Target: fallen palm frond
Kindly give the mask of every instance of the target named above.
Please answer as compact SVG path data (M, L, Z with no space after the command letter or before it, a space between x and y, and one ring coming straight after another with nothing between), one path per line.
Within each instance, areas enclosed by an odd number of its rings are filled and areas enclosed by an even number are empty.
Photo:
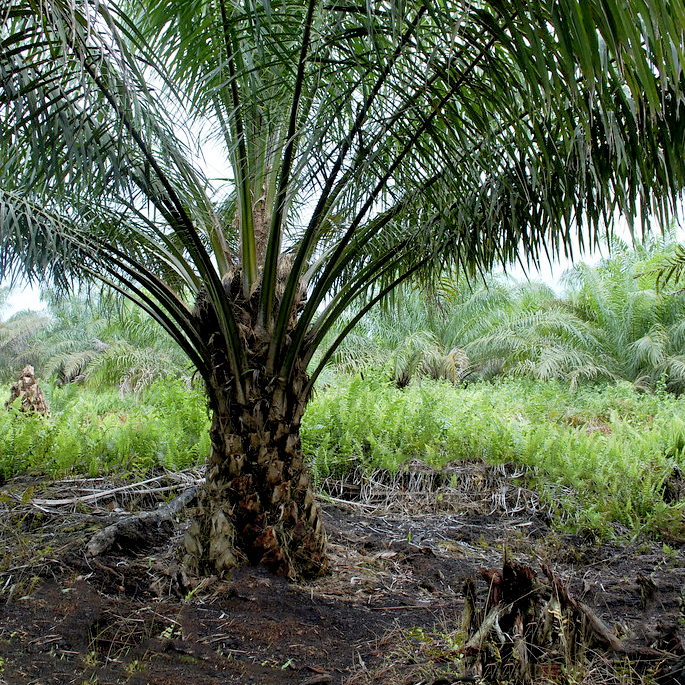
M522 513L534 514L544 509L536 492L526 486L526 476L531 469L510 464L488 465L479 461L452 462L439 469L434 469L417 459L411 459L397 471L377 468L368 474L359 466L341 479L325 478L321 484L321 489L330 496L373 507L379 511L452 512L492 514L497 513L507 515Z
M58 481L54 484L73 488L74 494L68 497L48 499L42 498L33 498L30 503L37 508L72 506L93 503L103 499L111 499L120 496L132 498L137 495L144 495L168 493L198 485L204 481L198 470L175 473L168 471L163 474L139 482L113 487L95 488L94 483L98 481L106 485L105 479L90 479ZM169 484L156 487L151 486L165 482ZM75 494L84 490L89 494Z
M144 550L159 545L174 534L175 526L175 518L198 497L198 487L194 486L184 490L181 494L156 510L129 516L97 532L87 544L86 553L88 557L95 557L115 549L122 550L128 553Z

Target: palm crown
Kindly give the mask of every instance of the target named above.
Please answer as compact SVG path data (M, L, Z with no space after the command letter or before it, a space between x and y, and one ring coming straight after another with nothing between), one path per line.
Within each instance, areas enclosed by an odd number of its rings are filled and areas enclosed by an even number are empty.
M209 360L188 316L187 302L204 288L216 309L236 379L246 365L235 315L220 279L239 270L243 297L258 296L258 324L270 331L269 372L288 375L298 352L319 342L332 322L360 294L369 299L428 264L457 261L469 267L513 259L521 247L532 257L568 249L579 225L596 229L619 208L630 214L662 208L680 179L682 126L677 117L680 44L672 41L683 18L678 3L631 3L632 14L612 3L431 3L427 5L329 6L313 2L244 6L223 2L93 4L12 2L5 11L2 66L3 138L3 266L40 272L47 267L58 282L90 274L119 283L180 340L201 371ZM226 143L230 192L217 204L177 132L190 121L202 122L215 141ZM285 355L286 326L303 283L308 297ZM284 251L290 254L288 278L278 289L278 264Z

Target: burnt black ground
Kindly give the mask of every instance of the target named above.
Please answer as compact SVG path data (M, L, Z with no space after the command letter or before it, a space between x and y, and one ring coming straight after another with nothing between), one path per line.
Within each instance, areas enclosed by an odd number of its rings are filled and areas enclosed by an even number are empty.
M685 554L682 544L640 540L627 544L595 542L553 531L544 517L533 512L504 513L444 512L412 515L409 511L383 514L360 504L323 504L331 562L330 574L308 585L293 585L258 568L239 569L230 578L199 583L183 577L175 561L180 534L146 553L85 558L86 540L109 518L93 511L41 512L14 497L27 483L6 484L0 531L2 570L0 577L0 683L92 683L189 683L294 684L383 682L382 666L396 643L407 646L406 636L419 632L457 632L463 604L461 588L466 577L474 577L481 591L487 589L480 570L501 567L504 553L536 569L547 562L577 598L583 599L616 633L648 646L667 625L680 631L684 621ZM387 682L398 683L396 672Z

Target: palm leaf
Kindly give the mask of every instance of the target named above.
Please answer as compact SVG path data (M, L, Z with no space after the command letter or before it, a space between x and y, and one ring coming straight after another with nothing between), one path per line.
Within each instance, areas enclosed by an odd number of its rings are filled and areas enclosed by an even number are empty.
M287 380L300 359L310 357L343 312L358 301L363 309L411 277L432 278L453 268L472 275L523 256L532 263L594 245L618 211L646 227L650 213L663 217L672 211L683 183L682 48L680 34L685 12L683 2L481 2L388 3L387 7L326 7L312 0L242 5L202 1L161 3L139 0L105 3L11 0L0 36L0 154L4 196L0 200L0 266L4 274L47 274L64 288L74 279L103 278L132 297L177 339L206 377L213 363L187 303L202 293L215 311L239 397L247 358L235 311L221 283L226 274L241 273L243 301L259 298L260 324L270 338L266 372ZM228 163L226 187L213 194L184 140L191 125L224 144ZM284 252L290 253L290 272L284 284L278 279ZM305 290L309 299L290 326L296 300ZM235 215L224 219L215 208L223 200Z

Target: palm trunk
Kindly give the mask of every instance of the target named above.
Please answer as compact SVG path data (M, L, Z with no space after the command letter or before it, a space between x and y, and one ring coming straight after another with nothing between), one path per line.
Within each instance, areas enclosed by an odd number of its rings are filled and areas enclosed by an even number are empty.
M215 359L212 378L207 383L213 417L211 428L211 451L206 477L194 519L186 535L186 564L197 572L221 575L240 564L261 564L273 571L293 579L315 577L326 570L326 540L310 477L303 460L299 434L300 422L307 399L304 395L307 378L303 364L289 384L263 375L263 363L266 346L253 327L245 326L250 373L247 379L246 402L236 402L233 380L227 373L225 349L212 351ZM207 307L199 306L196 313L211 322ZM210 334L209 343L222 337ZM249 312L243 309L246 324Z

